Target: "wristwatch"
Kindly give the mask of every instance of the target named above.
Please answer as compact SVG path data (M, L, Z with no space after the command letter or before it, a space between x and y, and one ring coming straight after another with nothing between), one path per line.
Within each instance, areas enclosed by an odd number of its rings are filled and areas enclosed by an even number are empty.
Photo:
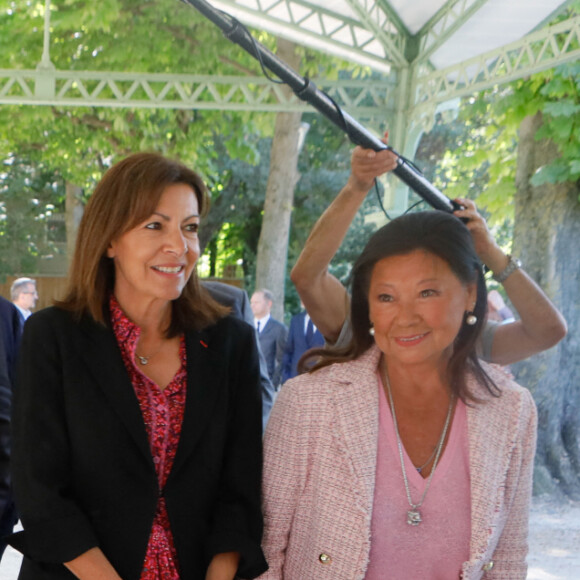
M501 273L492 276L494 280L499 283L503 283L511 274L522 266L520 259L515 258L510 254L508 254L508 263L505 269Z

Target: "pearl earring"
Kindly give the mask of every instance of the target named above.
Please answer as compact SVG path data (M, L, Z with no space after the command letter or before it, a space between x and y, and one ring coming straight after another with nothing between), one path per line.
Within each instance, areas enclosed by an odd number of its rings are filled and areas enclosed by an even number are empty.
M475 325L478 319L477 318L473 313L469 313L466 317L465 320L466 324L470 326L471 326Z
M371 325L368 332L369 332L370 335L374 337L375 333L375 331L374 327L371 322Z

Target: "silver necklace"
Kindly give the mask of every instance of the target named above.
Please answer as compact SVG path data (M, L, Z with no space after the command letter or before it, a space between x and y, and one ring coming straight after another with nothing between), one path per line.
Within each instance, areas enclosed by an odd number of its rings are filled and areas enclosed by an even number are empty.
M407 511L407 524L417 526L422 522L422 518L419 509L422 505L431 484L432 479L441 454L451 417L453 405L453 399L450 399L449 408L443 430L440 439L436 448L436 452L432 470L429 477L423 493L418 503L413 503L410 492L404 461L401 438L400 437L398 426L388 373L385 370L385 374L388 395L394 424L402 472L407 498L411 509ZM426 464L419 468L424 469Z
M433 459L435 455L437 450L437 446L436 446L427 460L424 464L418 467L417 466L415 467L418 473L421 473L423 469L429 465Z
M139 363L142 365L147 365L149 361L149 360L153 355L147 356L149 357L141 356L136 353L137 358L139 359Z
M144 366L148 364L150 359L157 354L158 354L163 346L163 341L160 346L155 352L148 356L142 356L135 352L135 356L139 359L139 363Z

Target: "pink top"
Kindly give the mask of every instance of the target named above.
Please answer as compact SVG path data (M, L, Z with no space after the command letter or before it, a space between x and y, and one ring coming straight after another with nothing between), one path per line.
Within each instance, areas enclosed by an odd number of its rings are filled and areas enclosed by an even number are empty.
M465 404L459 401L456 406L446 448L440 458L423 504L419 509L423 521L417 527L407 524L407 512L410 508L406 494L394 425L382 383L379 376L379 430L375 487L371 529L371 551L365 580L407 580L411 578L428 578L432 580L448 580L460 577L462 564L469 559L471 527L469 457L466 412ZM419 475L403 447L404 459L411 497L414 503L419 502L428 480Z
M134 362L136 346L140 333L140 328L127 318L114 297L111 297L110 306L113 329L120 348L122 356L141 409L150 444L151 452L157 475L160 491L164 487L172 467L179 441L183 419L186 395L186 355L184 339L181 339L180 350L181 367L165 389L161 390L158 385L141 372ZM140 580L179 580L177 555L164 498L160 496L148 543Z

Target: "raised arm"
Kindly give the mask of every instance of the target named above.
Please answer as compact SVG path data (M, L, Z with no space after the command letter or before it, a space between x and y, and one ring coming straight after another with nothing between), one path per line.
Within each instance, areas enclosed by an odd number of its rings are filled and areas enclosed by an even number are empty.
M562 315L542 290L526 273L522 268L517 268L503 282L504 288L520 319L502 324L497 328L493 337L491 352L491 362L504 365L515 363L532 355L550 348L559 342L566 335L567 325ZM466 209L455 211L456 216L469 218L467 226L470 230L475 243L477 253L482 261L496 276L505 271L509 263L509 258L499 247L492 236L484 219L478 212L475 203L471 200L461 198L456 200Z
M349 299L345 288L328 270L329 264L339 248L351 224L376 177L396 167L396 155L386 150L379 152L356 147L352 153L351 164L351 174L347 183L316 223L291 273L291 278L313 322L328 341L333 342L337 339L348 312Z

